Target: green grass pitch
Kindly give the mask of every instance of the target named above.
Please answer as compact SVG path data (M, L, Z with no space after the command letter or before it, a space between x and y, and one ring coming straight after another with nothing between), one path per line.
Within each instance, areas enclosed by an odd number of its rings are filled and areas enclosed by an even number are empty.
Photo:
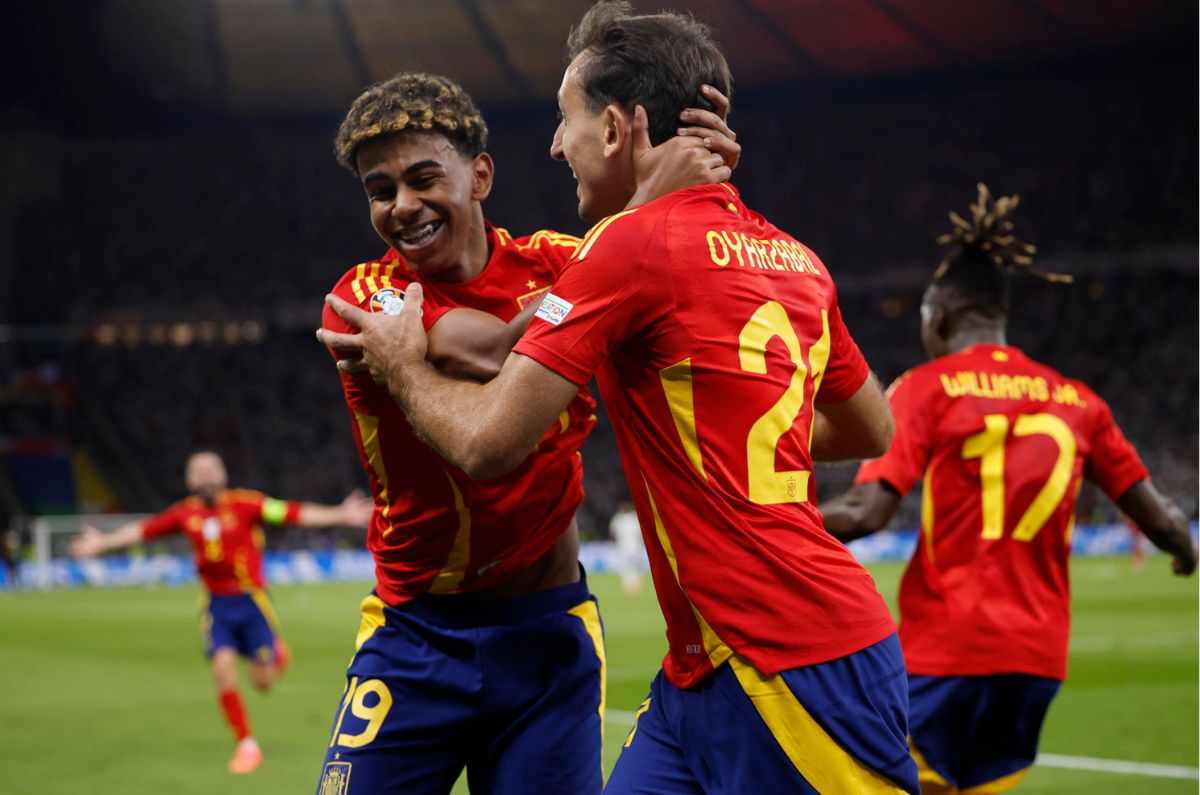
M233 745L220 719L206 666L200 655L196 616L199 594L196 588L169 588L0 593L0 772L0 792L16 795L55 795L59 793L221 793L225 795L313 792L357 625L357 605L368 585L277 586L273 592L296 661L276 691L267 697L246 691L247 707L266 756L262 769L248 777L235 777L224 770ZM1137 575L1124 559L1077 560L1074 565L1075 609L1070 676L1049 715L1040 747L1047 753L1197 767L1198 735L1197 582L1171 577L1161 555ZM609 708L632 711L643 697L663 652L662 620L650 589L633 599L623 594L612 576L592 578L606 623L609 670ZM1123 793L1196 793L1196 781L1036 767L1019 790L1025 793ZM606 726L605 765L610 768L629 727L615 720ZM882 594L894 598L900 566L873 566Z

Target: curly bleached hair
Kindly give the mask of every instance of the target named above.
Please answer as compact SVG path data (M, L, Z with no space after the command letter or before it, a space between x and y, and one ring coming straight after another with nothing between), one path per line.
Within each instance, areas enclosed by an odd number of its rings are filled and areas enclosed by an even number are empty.
M340 126L335 139L335 154L339 163L357 175L356 153L364 143L380 137L407 132L435 132L445 135L464 157L474 158L485 150L488 132L486 124L473 99L455 82L442 76L420 73L403 73L367 89L355 99Z
M1011 215L1019 204L1019 195L1006 196L993 199L986 184L977 183L978 195L975 203L969 205L970 219L965 219L953 210L948 213L953 229L937 238L939 244L951 246L951 250L935 271L932 282L934 286L951 288L963 295L974 308L987 314L1007 314L1009 301L1007 273L1015 271L1052 283L1071 283L1072 276L1036 270L1033 266L1037 247L1016 238Z

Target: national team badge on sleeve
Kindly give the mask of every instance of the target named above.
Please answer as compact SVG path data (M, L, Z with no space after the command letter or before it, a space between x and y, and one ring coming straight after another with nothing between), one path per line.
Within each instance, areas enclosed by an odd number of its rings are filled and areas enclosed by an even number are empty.
M393 287L385 287L373 293L370 299L370 312L381 312L386 315L392 316L399 315L403 309L404 296L402 291Z
M346 795L348 791L351 769L351 762L329 762L325 767L319 786L317 795Z

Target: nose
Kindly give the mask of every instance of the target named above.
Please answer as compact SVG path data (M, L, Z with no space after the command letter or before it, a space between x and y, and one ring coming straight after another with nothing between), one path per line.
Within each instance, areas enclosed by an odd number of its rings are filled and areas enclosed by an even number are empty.
M392 216L400 221L419 214L422 206L418 192L406 186L400 186L397 191L391 212Z
M564 122L560 122L555 131L550 149L550 157L556 160L565 160L562 145L564 126Z

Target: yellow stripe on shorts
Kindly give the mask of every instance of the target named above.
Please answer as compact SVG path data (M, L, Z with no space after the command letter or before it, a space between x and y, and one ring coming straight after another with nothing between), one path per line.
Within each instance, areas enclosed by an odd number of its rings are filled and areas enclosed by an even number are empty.
M828 795L851 793L858 795L905 794L895 783L866 766L843 749L816 721L795 696L779 674L765 676L737 654L729 657L729 663L744 691L798 772L819 792Z

